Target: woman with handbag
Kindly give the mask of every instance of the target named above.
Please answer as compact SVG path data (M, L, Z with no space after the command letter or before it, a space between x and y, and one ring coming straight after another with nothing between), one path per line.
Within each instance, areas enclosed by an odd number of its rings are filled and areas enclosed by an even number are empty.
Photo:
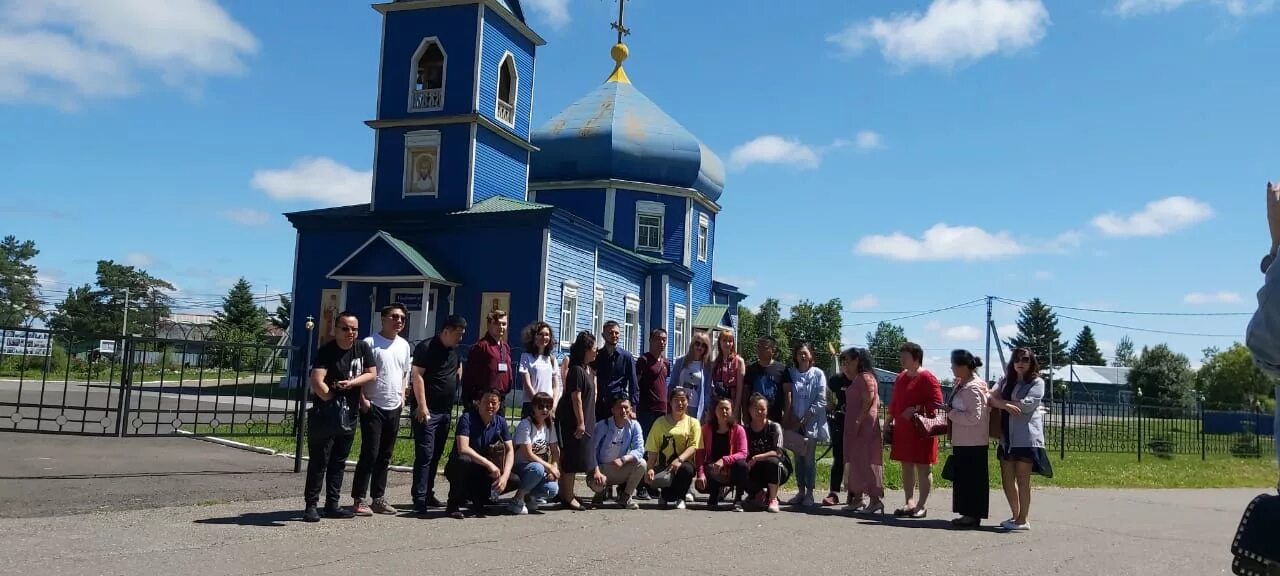
M849 500L845 507L846 511L871 514L884 512L883 450L882 433L879 418L880 401L878 393L878 381L874 375L874 367L870 352L864 348L849 348L839 356L842 376L850 382L845 392L846 400L846 410L843 429L844 441L844 461L836 464L848 466L847 486L849 493ZM870 503L864 505L862 499L864 495L870 498Z
M991 394L989 404L994 409L993 418L998 416L1001 423L1001 434L996 456L1000 462L1003 488L1013 516L1001 524L1002 528L1012 531L1023 531L1031 529L1027 519L1031 501L1031 477L1033 473L1051 478L1053 474L1044 442L1043 423L1040 407L1045 391L1045 382L1038 376L1040 367L1034 353L1028 348L1019 348L1014 351L1005 377L999 383L997 393Z
M926 506L932 483L931 466L937 463L939 442L937 437L922 433L915 425L914 418L918 413L932 419L944 401L940 383L932 373L922 368L923 350L918 344L907 342L900 347L900 359L905 370L898 375L894 385L888 415L892 420L892 443L890 458L901 463L905 505L895 510L894 515L900 517L923 518L927 516ZM918 482L920 489L919 501L914 501L915 489Z
M688 414L688 391L682 387L675 387L670 393L668 414L654 422L653 426L646 440L646 461L649 467L645 477L646 484L660 490L659 507L665 508L674 502L676 509L685 510L685 498L694 479L694 458L698 449L702 447L701 426L698 421Z
M800 343L795 349L790 370L791 408L784 416L784 447L794 452L798 493L788 504L794 506L810 507L814 505L813 493L816 483L816 443L829 441L829 431L826 416L826 377L824 372L813 363L813 352L807 343Z
M951 355L951 365L955 384L946 415L951 424L950 430L952 454L948 457L943 476L953 483L953 512L961 516L952 520L952 525L967 528L977 527L988 516L989 506L988 437L988 388L985 382L977 377L976 369L983 365L981 360L966 350L954 350Z
M786 483L790 476L791 466L783 446L783 434L781 426L777 423L768 419L769 403L762 394L755 393L748 400L749 421L745 428L748 456L746 461L748 469L746 491L747 501L755 503L763 507L767 505L767 512L778 513L780 509L777 496L780 486Z

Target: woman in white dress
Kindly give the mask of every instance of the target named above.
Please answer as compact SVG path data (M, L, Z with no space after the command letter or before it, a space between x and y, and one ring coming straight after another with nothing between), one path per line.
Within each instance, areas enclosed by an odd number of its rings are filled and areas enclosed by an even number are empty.
M523 337L524 353L522 353L518 370L523 387L523 396L522 419L530 417L532 410L532 401L536 394L545 393L552 398L551 414L554 414L562 386L561 374L552 347L552 329L547 323L538 321L525 330Z

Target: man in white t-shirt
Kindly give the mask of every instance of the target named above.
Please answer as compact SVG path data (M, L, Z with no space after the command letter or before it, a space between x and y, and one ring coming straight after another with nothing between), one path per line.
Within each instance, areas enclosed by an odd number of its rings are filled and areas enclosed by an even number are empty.
M370 516L374 513L393 514L399 512L384 499L390 460L400 427L400 420L405 398L405 390L411 365L411 348L407 341L398 335L405 325L408 310L402 304L394 303L381 310L382 330L363 339L372 348L378 371L377 381L361 388L360 414L361 428L361 451L355 472L353 485L354 511L357 516ZM366 491L373 497L372 506L365 501Z

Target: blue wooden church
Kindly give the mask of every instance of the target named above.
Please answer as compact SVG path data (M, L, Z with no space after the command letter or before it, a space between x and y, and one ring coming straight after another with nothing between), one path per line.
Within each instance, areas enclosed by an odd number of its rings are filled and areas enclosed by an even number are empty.
M469 342L483 331L485 314L496 308L509 312L512 347L520 347L518 332L537 319L548 321L566 349L579 330L598 331L607 319L620 322L626 348L641 352L648 331L659 326L669 331L669 354L682 355L694 330L715 331L735 326L737 305L744 296L736 287L713 280L716 219L725 178L722 160L633 86L621 65L628 56L620 10L614 69L606 81L536 130L531 128L536 49L546 42L527 25L519 0L399 0L373 6L384 17L377 118L366 123L375 131L374 174L370 203L286 214L297 231L292 325L301 327L309 315L316 318L317 344L332 338L333 319L341 309L361 316L362 332L380 329L379 308L397 301L411 309L405 337L415 342L433 335L445 315L460 314L469 321Z

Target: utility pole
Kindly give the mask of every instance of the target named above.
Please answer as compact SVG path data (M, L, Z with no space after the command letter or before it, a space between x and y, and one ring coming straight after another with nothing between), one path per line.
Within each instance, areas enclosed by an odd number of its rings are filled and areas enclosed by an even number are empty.
M121 330L121 336L123 337L127 335L127 327L129 300L130 292L128 287L126 287L124 293L124 303L123 318Z
M991 331L992 323L992 312L993 296L986 296L986 320L985 324L986 334L986 348L984 362L984 380L990 383L990 362L991 340L992 335Z

